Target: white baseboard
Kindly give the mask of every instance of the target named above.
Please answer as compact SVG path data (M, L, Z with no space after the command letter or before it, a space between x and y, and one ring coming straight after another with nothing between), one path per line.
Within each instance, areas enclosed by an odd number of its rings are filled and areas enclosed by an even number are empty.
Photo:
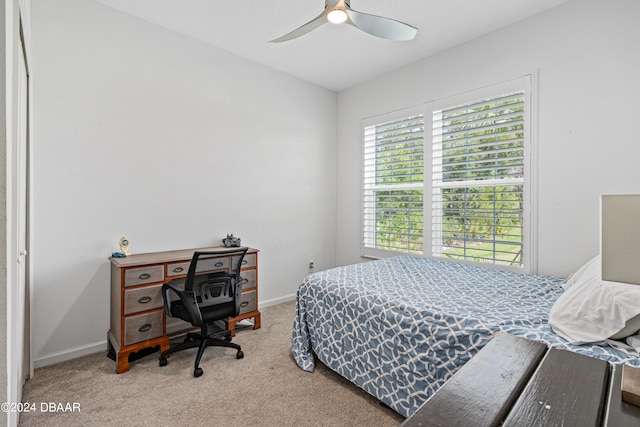
M295 300L296 298L296 294L291 294L293 295L290 295L265 301L259 301L259 309L264 308L282 303Z
M38 368L77 358L102 351L104 351L106 358L107 346L107 340L77 347L44 356L40 358L34 359L34 368Z

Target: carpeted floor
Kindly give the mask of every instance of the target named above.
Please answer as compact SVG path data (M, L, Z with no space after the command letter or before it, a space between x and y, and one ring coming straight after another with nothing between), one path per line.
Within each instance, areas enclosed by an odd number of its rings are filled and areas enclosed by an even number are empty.
M105 356L107 351L35 370L34 378L25 383L22 402L35 404L36 412L22 412L19 426L166 426L170 425L203 426L397 426L404 418L357 387L319 363L314 373L304 372L297 367L290 354L290 337L294 311L294 301L262 309L262 329L244 329L239 331L233 341L242 345L245 357L237 361L234 349L207 348L201 363L205 375L197 379L192 376L195 348L170 356L167 367L159 367L156 353L131 364L130 371L119 375L115 374L115 362ZM59 411L76 407L79 411Z

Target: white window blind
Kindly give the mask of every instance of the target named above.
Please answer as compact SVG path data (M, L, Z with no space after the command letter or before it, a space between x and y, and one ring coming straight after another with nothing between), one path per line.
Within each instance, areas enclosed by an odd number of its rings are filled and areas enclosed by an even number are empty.
M533 172L532 121L535 117L532 96L533 76L525 76L509 81L429 102L417 107L363 120L363 256L384 257L402 252L474 263L492 264L504 268L535 273L535 233Z
M523 90L477 100L433 111L431 219L432 217L432 255L442 257L519 267L523 267L524 219L525 139L525 95Z
M423 236L424 214L423 198L424 194L424 116L420 114L412 114L364 126L364 163L363 244L365 255L375 255L376 251L396 251L423 254Z

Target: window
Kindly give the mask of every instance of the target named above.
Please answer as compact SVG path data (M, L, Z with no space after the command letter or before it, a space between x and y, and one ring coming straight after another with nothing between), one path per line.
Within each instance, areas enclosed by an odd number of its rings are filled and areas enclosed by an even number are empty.
M528 77L462 95L428 103L419 108L396 113L391 120L387 116L364 121L364 178L363 255L378 257L400 252L505 266L530 272L532 256L531 236L530 134L530 92Z
M432 167L432 254L436 256L522 267L524 156L524 91L518 91L433 111Z
M423 247L423 238L424 210L423 206L424 184L424 118L422 114L409 114L396 119L384 120L376 124L365 126L364 131L364 243L365 247L377 250L422 253Z

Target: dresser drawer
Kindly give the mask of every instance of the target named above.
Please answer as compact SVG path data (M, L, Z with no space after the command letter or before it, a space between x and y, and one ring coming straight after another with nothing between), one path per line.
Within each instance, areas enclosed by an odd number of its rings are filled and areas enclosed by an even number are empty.
M242 314L254 311L257 309L256 304L256 290L244 292L243 291L241 299L241 306L239 314Z
M226 257L216 257L205 259L199 259L198 264L196 271L199 272L207 271L224 270L228 270L229 266L229 257L225 256Z
M211 258L199 259L198 263L197 272L227 270L229 266L229 257L213 257ZM192 261L184 261L186 262L171 263L167 264L167 277L186 275Z
M257 259L256 257L257 253L254 253L250 254L246 254L243 259L242 263L241 268L251 268L256 266ZM240 256L233 256L232 261L232 269L236 269L237 263L240 258Z
M243 289L247 289L256 288L256 277L257 273L255 269L251 269L253 270L247 270L241 271L241 278L249 280L243 285Z
M229 257L214 257L212 258L199 259L197 265L196 272L215 271L224 270L228 270L229 266Z
M188 271L190 265L190 261L185 261L187 262L183 262L171 263L167 264L167 271L166 273L167 277L171 277L175 276L186 275Z
M154 285L138 288L125 290L124 303L124 314L129 314L141 311L150 310L154 308L158 308L163 306L162 285Z
M124 286L126 287L164 281L164 265L155 265L153 266L148 266L137 268L133 268L125 270L124 277Z
M163 335L163 313L162 309L154 312L134 316L126 317L124 321L124 344L125 346L152 339Z

